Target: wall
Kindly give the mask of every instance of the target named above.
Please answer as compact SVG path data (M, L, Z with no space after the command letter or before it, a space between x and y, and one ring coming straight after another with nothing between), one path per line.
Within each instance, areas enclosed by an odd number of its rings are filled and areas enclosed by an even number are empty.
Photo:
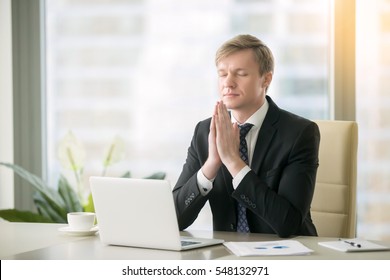
M13 129L12 92L12 55L11 18L11 0L0 0L0 52L0 136L0 162L13 162ZM13 172L3 167L0 167L0 209L10 208L14 208L13 176Z

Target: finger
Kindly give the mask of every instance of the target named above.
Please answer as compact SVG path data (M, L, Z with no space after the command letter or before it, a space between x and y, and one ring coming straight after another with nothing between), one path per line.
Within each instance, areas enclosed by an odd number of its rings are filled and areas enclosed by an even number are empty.
M218 107L219 101L217 101L214 107L214 110L213 115L217 115L218 113Z
M221 115L220 114L220 102L218 101L215 106L214 113L213 118L212 116L213 122L213 126L216 132L217 132L220 127L221 120L220 119Z
M219 102L218 101L215 107L215 124L217 131L220 126L220 125L222 122L221 117L222 119L221 103Z
M219 121L221 125L220 127L222 127L226 129L230 129L229 128L231 124L230 116L229 115L226 107L224 103L222 102L221 101L218 105L218 121Z
M216 131L215 122L215 115L213 115L210 122L210 133L213 135L215 135L215 129Z

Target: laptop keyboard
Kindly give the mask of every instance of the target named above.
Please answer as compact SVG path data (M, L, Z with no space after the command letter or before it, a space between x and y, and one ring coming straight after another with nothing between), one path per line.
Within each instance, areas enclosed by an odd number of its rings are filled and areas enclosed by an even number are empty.
M187 246L197 244L201 243L200 242L190 241L182 240L181 243L182 246Z

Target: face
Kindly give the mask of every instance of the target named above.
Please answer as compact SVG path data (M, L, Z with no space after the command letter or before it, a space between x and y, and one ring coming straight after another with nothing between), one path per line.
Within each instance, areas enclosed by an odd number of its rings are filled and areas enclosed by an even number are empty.
M264 104L266 94L265 90L273 78L271 73L267 73L260 77L259 69L259 65L256 63L252 49L248 49L235 52L219 61L217 67L219 78L219 90L222 100L228 108L240 114L247 114L251 115Z

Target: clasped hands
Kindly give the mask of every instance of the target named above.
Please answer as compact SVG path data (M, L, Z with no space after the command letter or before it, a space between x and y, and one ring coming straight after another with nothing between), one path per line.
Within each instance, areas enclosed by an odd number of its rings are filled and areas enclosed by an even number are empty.
M232 123L230 114L229 114L226 106L222 101L218 101L215 106L210 125L210 131L208 139L209 149L209 156L202 168L203 174L210 180L216 177L218 171L222 164L224 164L233 177L247 164L241 159L239 152L240 139L239 132L239 128L237 123Z

